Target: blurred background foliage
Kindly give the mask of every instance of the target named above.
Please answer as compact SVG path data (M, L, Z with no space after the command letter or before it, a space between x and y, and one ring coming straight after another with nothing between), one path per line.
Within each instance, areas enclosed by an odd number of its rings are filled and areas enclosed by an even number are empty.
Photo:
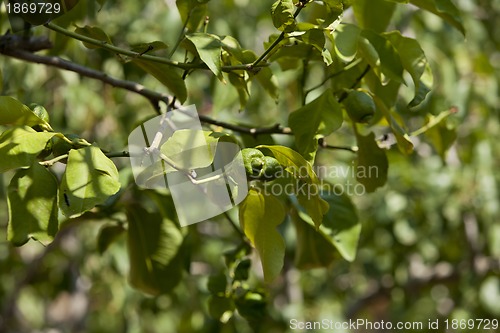
M412 7L398 4L388 30L396 29L418 40L430 61L436 83L430 97L420 108L435 115L454 106L458 111L446 121L450 137L443 137L444 131L431 130L414 139L415 153L403 157L394 145L388 152L390 163L389 180L385 187L372 194L353 197L363 226L356 260L350 264L339 257L330 268L299 271L286 261L283 276L269 286L261 286L271 301L266 310L270 316L264 324L264 332L288 332L290 319L309 320L362 318L374 321L423 321L436 318L500 318L500 147L499 143L500 93L500 0L456 0L467 34L465 38L440 18ZM67 230L57 243L46 248L35 241L17 249L5 241L7 220L6 189L13 172L0 176L0 322L12 317L18 318L12 332L250 332L249 325L240 317L231 317L226 325L208 316L208 277L225 269L221 254L235 247L231 228L217 219L190 227L191 272L171 294L154 297L145 296L127 285L126 238L122 237L101 254L96 240L101 227L123 217L87 221ZM0 95L13 95L25 103L35 102L47 107L55 130L77 134L110 150L122 150L126 145L126 136L141 121L154 114L150 104L142 97L75 74L1 56ZM82 3L72 18L57 23L64 25L75 19L78 25L99 25L119 46L159 40L173 46L182 26L174 0L128 1L107 0L102 7L92 1ZM289 112L299 106L294 89L300 70L277 70L281 96L278 104L254 83L246 109L241 113L237 92L232 86L223 84L207 72L198 72L187 78L189 97L187 104L195 104L201 113L211 113L218 119L264 126L286 122ZM244 47L262 53L264 40L275 31L269 16L271 2L243 0L209 1L208 32L234 36ZM114 55L104 50L87 51L79 42L49 32L55 43L52 53L115 76L138 82L154 90L165 91L160 83L133 66L121 66ZM349 152L320 150L317 159L320 165L350 165L354 156ZM423 125L422 117L401 107L400 114L414 131ZM354 138L341 130L334 134L334 144L352 145ZM289 223L283 228L289 251L293 252L294 236ZM3 33L10 27L1 6L0 27ZM123 177L127 177L128 163L117 161ZM45 35L49 31L39 26L33 29L34 34ZM350 9L343 20L356 22ZM289 138L275 137L281 144L290 144ZM257 286L261 281L253 276L250 282ZM311 68L310 77L321 74Z

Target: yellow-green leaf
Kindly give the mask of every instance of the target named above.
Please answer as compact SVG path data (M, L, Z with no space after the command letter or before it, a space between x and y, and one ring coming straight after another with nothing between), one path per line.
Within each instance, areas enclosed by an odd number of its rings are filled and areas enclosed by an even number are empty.
M107 34L101 29L98 27L94 27L86 25L87 26L81 27L76 27L75 32L81 35L95 39L104 42L102 43L112 44L111 40ZM96 49L101 47L90 43L83 42L84 46L90 49Z
M275 197L270 195L266 195L255 189L251 189L248 194L245 200L241 203L239 212L240 222L242 228L245 234L258 252L261 259L265 280L269 282L273 280L280 274L283 264L285 249L285 244L283 238L275 228L282 223L285 217L285 211L281 202Z
M186 36L186 38L193 44L201 59L216 76L219 80L224 81L221 70L222 64L221 51L222 53L222 47L220 38L216 35L204 33L194 33Z
M317 228L321 225L323 217L328 210L328 204L320 196L320 182L312 167L312 165L307 161L297 152L287 147L276 145L260 145L255 148L266 148L270 150L281 165L294 177L296 181L294 185L295 193L299 201L313 220Z
M47 142L57 133L47 132L37 132L29 127L15 127L3 132L0 136L0 164L0 173L9 170L18 168L29 167L33 164L38 154L43 151L47 144Z
M161 213L151 213L138 204L134 204L127 207L127 218L128 222L127 243L130 265L129 278L130 284L135 288L152 295L157 295L169 292L180 282L182 276L185 254L182 249L184 237L178 226L172 220L162 217Z
M32 238L46 244L50 243L53 239L58 230L58 219L57 196L58 185L55 176L44 167L35 162L29 169L17 171L10 183L8 187L8 197L9 221L7 235L9 241L16 245L22 245Z
M359 133L356 133L357 142L359 150L358 151L358 156L356 166L356 177L359 183L363 184L367 192L373 192L379 187L383 186L387 182L388 162L385 151L378 146L375 140L375 136L372 132L367 136L360 135Z
M0 125L16 125L20 126L24 125L29 126L41 125L50 128L49 124L44 120L36 115L29 107L20 102L16 99L12 97L8 96L0 96Z
M66 170L61 181L59 195L59 206L63 214L68 217L75 217L80 215L96 206L105 202L108 198L116 193L120 188L118 172L113 162L96 146L90 146L76 150L73 149L69 151L69 155Z
M290 114L289 119L289 125L294 132L296 145L300 153L309 161L313 162L318 145L317 142L319 136L326 136L341 127L343 120L342 112L339 104L333 95L332 91L328 89L316 99Z

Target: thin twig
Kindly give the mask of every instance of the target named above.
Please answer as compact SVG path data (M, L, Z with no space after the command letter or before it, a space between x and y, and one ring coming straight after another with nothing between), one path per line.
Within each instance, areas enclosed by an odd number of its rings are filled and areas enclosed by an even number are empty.
M125 49L112 45L107 42L82 35L68 30L50 22L44 25L50 29L57 32L72 38L86 43L91 44L110 51L116 54L121 54L133 58L140 58L151 62L160 63L183 69L209 69L207 65L203 63L185 63L176 61L163 57L147 55ZM267 64L256 65L252 64L245 64L221 66L221 70L225 72L230 72L236 70L246 70L251 71L255 66L264 67L269 65Z
M362 62L362 58L358 58L350 63L340 70L331 74L324 78L324 80L320 83L310 88L305 91L305 96L306 96L311 92L319 88L325 84L326 82L335 77L340 75L353 68Z
M356 79L351 86L350 89L354 89L368 73L371 68L370 64L369 66L368 64L365 69L363 71ZM339 103L346 99L348 95L348 91L344 91L341 95L338 100Z
M192 12L193 11L195 7L193 7L189 12L187 17L180 32L175 44L174 45L168 56L168 58L172 58L172 57L179 46L181 42L184 37L186 28L191 16Z
M260 64L275 47L284 39L286 33L287 32L283 31L281 33L275 41L265 50L263 54L250 65L250 68L253 68L260 65ZM293 16L294 20L299 14L304 7L306 5L301 2L296 6L298 6Z
M327 149L339 150L343 150L348 151L354 153L358 152L359 148L356 146L341 146L331 145L327 144L324 138L320 138L319 137L318 142L319 147Z

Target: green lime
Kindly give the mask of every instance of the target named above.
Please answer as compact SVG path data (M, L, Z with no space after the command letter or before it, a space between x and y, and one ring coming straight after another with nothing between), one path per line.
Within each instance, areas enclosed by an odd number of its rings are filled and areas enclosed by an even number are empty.
M363 91L358 90L354 90L349 93L347 97L343 103L350 118L355 122L362 123L366 123L375 115L376 107L372 97L367 93Z

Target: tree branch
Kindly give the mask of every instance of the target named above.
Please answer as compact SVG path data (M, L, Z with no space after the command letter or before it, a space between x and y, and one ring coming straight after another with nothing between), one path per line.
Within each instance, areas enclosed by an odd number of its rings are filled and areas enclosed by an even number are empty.
M145 97L153 103L153 104L158 101L164 101L167 105L171 102L171 97L165 94L156 92L148 89L141 85L135 82L117 79L110 76L100 71L76 64L58 57L37 55L27 51L8 48L4 48L0 53L11 57L30 62L42 64L74 72L86 77L97 79L114 87L118 87L141 95Z
M44 26L52 30L77 40L103 48L116 54L120 54L134 58L140 58L151 62L160 63L186 70L191 69L209 69L205 63L185 63L172 60L167 58L143 54L125 49L112 45L105 41L99 40L76 33L63 28L50 22L44 25ZM253 67L265 67L269 65L264 63L259 65L247 64L221 66L221 70L225 72L230 72L236 70L240 70L253 71Z
M356 146L341 146L331 145L327 144L324 138L320 138L319 137L318 142L319 147L327 149L339 150L343 150L348 151L354 153L355 153L360 149Z
M146 88L137 82L123 80L112 77L100 71L89 68L55 56L46 56L34 54L18 47L12 49L11 44L1 42L0 53L11 57L29 62L42 64L74 72L86 77L93 78L117 88L121 88L140 95L148 99L153 105L157 113L161 114L160 110L158 106L158 102L164 102L167 106L174 102L174 98L166 94L157 92ZM250 127L233 124L213 119L205 115L199 115L200 122L220 127L240 133L255 136L267 134L293 135L292 130L279 124L267 127ZM327 145L322 138L319 143L322 148L345 150L356 152L355 147L344 147ZM113 158L119 156L109 156ZM30 47L25 48L30 49Z

